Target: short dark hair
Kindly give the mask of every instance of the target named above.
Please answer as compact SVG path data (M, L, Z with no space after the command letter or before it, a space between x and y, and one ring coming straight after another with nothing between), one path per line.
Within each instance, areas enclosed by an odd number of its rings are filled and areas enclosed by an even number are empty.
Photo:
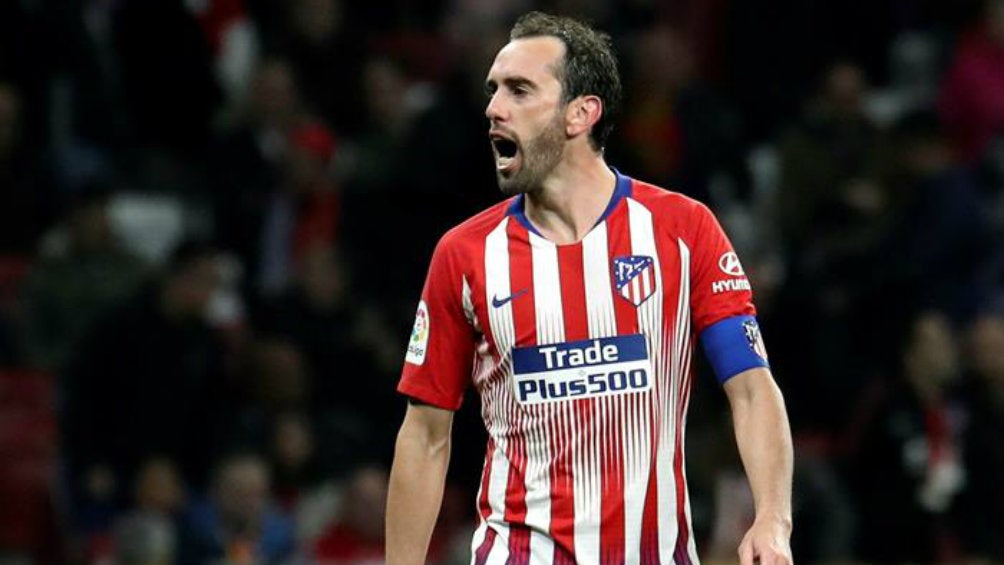
M603 104L603 113L590 133L590 140L595 150L604 148L620 109L622 98L622 86L610 35L599 31L576 19L533 11L519 18L510 32L510 40L537 37L556 37L566 46L563 64L556 72L562 86L564 104L581 95L594 95L599 97Z

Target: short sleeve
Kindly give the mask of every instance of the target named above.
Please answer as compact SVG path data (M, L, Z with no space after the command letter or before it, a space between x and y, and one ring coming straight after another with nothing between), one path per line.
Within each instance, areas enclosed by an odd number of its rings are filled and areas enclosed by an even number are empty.
M445 409L455 410L460 407L464 392L470 381L475 343L475 333L463 310L463 272L459 265L458 253L448 238L443 238L435 249L416 314L415 323L408 344L404 367L397 391L419 401Z
M695 210L694 229L691 239L691 304L695 334L701 334L710 326L724 319L739 316L755 316L756 312L752 299L751 286L733 246L716 218L706 206L698 205Z
M720 384L741 372L756 367L769 367L766 351L755 316L751 287L740 261L723 229L712 213L704 205L697 205L693 222L693 231L690 237L691 254L691 305L695 334L699 336L711 366Z

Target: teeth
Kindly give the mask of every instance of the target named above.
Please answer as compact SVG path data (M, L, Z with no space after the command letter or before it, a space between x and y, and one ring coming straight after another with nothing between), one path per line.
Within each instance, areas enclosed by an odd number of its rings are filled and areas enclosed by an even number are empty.
M497 169L501 170L505 169L512 165L514 158L512 157L505 157L499 156L497 160Z

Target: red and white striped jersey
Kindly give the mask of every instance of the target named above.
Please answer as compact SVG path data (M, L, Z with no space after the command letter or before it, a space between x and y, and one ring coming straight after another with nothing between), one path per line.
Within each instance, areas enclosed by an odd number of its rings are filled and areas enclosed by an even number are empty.
M483 211L444 235L433 254L398 390L422 402L455 411L468 385L478 390L489 440L477 504L480 520L472 544L472 563L678 563L697 563L683 459L685 418L689 398L693 339L708 326L729 317L754 314L749 284L719 223L705 206L684 196L618 174L616 190L601 220L578 244L557 245L539 235L525 217L521 195Z

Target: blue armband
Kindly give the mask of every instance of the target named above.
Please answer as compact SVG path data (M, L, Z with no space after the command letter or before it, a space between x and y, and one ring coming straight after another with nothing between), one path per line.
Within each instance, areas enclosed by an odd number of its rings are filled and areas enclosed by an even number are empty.
M724 319L709 326L701 333L700 340L719 383L723 384L730 378L743 371L757 367L769 367L766 352L755 316L741 315Z

